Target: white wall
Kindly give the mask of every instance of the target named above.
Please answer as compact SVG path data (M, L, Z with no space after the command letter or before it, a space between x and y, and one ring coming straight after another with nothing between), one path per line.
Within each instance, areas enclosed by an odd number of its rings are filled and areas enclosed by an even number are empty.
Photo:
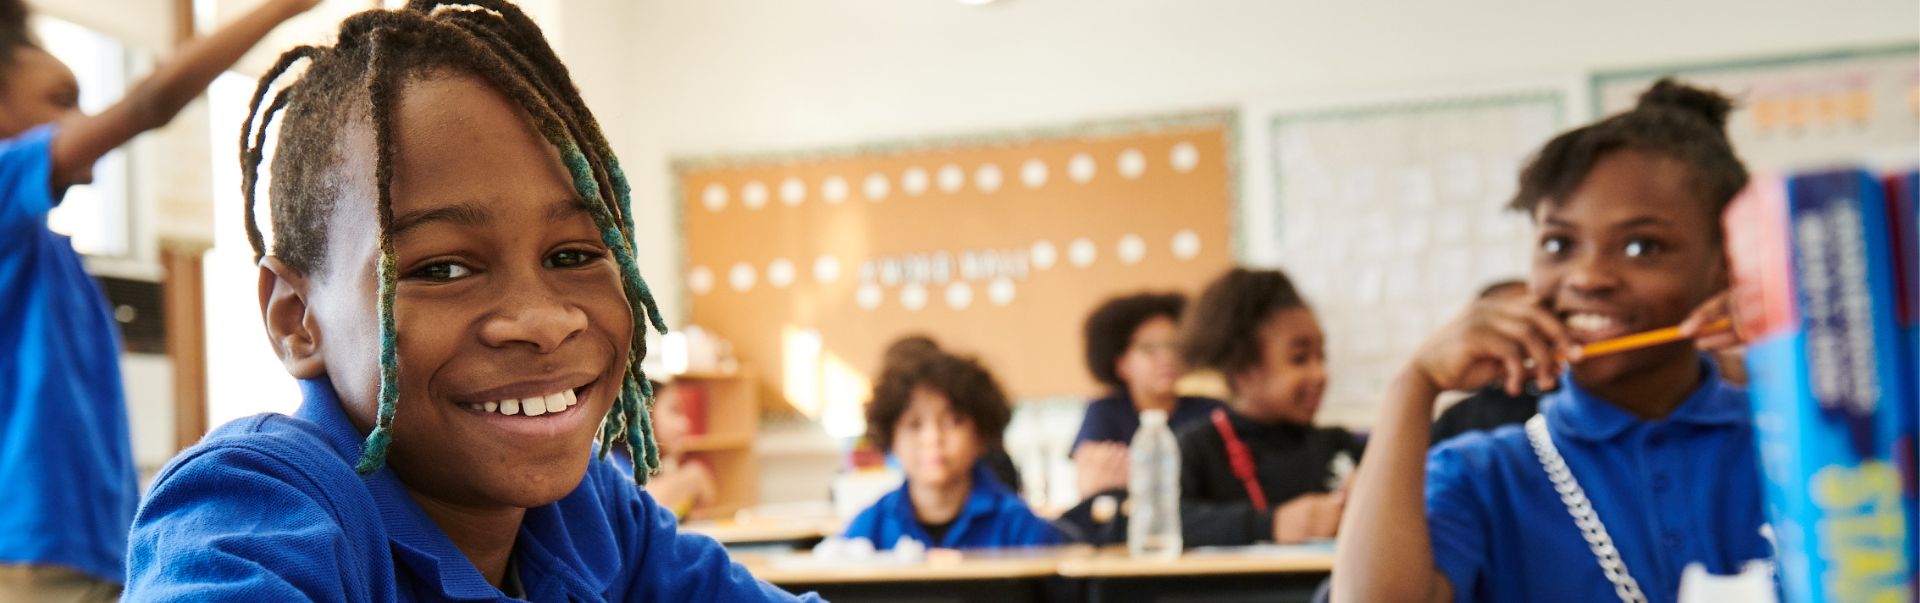
M1259 111L1267 107L1408 90L1455 89L1520 81L1561 83L1579 91L1589 71L1896 42L1920 39L1920 5L1908 0L1862 0L1840 4L1739 0L1540 2L1477 0L1441 3L1244 0L1008 0L978 8L950 0L577 0L564 3L563 54L610 136L635 186L643 267L671 317L679 316L681 301L669 158L691 155L804 148L1225 106L1254 111L1245 118L1243 194L1261 197L1267 193ZM1271 234L1256 230L1243 245L1254 262L1272 262ZM1584 94L1573 103L1577 119L1585 109Z

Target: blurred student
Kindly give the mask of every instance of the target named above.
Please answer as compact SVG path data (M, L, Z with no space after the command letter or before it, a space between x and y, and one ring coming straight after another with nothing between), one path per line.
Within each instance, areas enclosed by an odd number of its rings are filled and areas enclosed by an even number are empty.
M116 599L125 577L126 538L138 496L120 368L118 330L101 292L68 238L48 230L47 217L70 185L90 183L94 161L142 133L163 126L275 26L317 4L317 0L271 0L213 35L186 43L150 75L131 86L120 100L95 116L80 113L78 83L73 72L30 37L23 0L0 0L0 253L0 353L0 481L7 493L0 507L0 602Z
M1071 449L1080 495L1084 499L1101 493L1124 492L1128 479L1128 445L1140 425L1139 412L1160 409L1169 415L1169 427L1177 431L1188 425L1208 420L1210 413L1225 406L1213 398L1177 396L1174 385L1187 369L1179 350L1179 321L1187 300L1180 294L1141 293L1108 299L1089 316L1084 327L1086 361L1089 372L1108 389L1108 395L1089 404Z
M1313 425L1327 384L1323 335L1315 314L1281 271L1234 268L1214 281L1203 293L1188 320L1183 337L1183 354L1192 365L1216 370L1226 377L1232 395L1225 407L1180 433L1183 538L1186 546L1241 545L1262 541L1296 543L1334 537L1345 500L1344 481L1362 452L1360 442L1346 429Z
M1726 314L1728 276L1720 215L1748 178L1724 131L1732 103L1720 94L1661 79L1631 109L1551 139L1522 173L1512 208L1530 213L1538 231L1528 297L1481 299L1427 340L1391 385L1341 534L1333 595L1338 601L1562 601L1675 600L1683 567L1700 562L1711 573L1736 573L1750 560L1770 558L1751 415L1745 391L1723 381L1712 357L1698 350L1737 344L1737 335L1721 334L1594 358L1581 358L1580 344L1678 324L1688 334ZM1430 408L1439 391L1477 388L1492 381L1516 396L1529 381L1554 392L1543 398L1541 415L1520 425L1464 434L1428 451Z
M976 361L942 351L922 349L917 355L890 364L878 380L867 411L868 437L896 458L906 476L903 484L854 518L843 536L867 538L879 549L892 549L902 538L911 538L931 548L966 549L1052 545L1063 540L1051 524L1036 517L1021 498L981 459L999 448L1011 411L1004 393L989 372Z
M941 355L943 351L938 342L928 335L920 334L911 334L894 339L883 352L881 369L876 374L887 374L892 367L904 367L920 360ZM1002 483L1017 491L1023 486L1022 474L1004 446L995 446L986 452L982 460Z
M1460 434L1473 431L1489 431L1503 425L1521 423L1538 413L1541 394L1532 383L1518 395L1508 394L1502 384L1492 384L1457 402L1442 412L1432 425L1430 441L1432 445L1437 445ZM1476 299L1503 299L1514 300L1525 299L1528 294L1527 283L1516 279L1497 282L1484 288Z
M656 398L651 410L655 437L661 452L662 462L660 471L648 480L646 489L658 502L674 512L677 518L685 519L690 512L702 505L711 503L717 496L716 480L711 468L704 461L686 458L685 448L692 426L685 407L686 388L667 381L653 386Z

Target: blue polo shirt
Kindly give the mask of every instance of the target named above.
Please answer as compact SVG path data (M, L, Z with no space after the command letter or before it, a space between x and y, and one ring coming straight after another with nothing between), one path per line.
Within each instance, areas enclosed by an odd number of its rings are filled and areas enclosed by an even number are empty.
M352 471L364 437L349 421L327 380L301 381L305 400L294 417L266 413L224 425L164 468L135 519L132 533L126 601L507 601L420 508L389 468L363 478ZM528 601L793 601L796 597L755 579L710 537L676 534L676 519L610 464L596 459L575 491L555 503L526 510L513 555Z
M1772 548L1759 532L1764 520L1760 472L1746 391L1721 381L1711 361L1704 358L1704 382L1664 420L1644 421L1582 390L1567 373L1562 375L1563 388L1543 398L1542 407L1552 439L1609 532L1627 568L1651 603L1674 602L1683 566L1699 561L1712 573L1736 573L1747 560L1772 558ZM1508 425L1491 432L1466 433L1432 450L1427 463L1426 506L1435 563L1453 584L1457 601L1505 602L1544 601L1614 603L1618 598L1540 464L1521 425Z
M866 537L879 550L890 550L901 537L910 537L934 548L969 549L1043 546L1061 544L1065 538L1050 523L1037 517L1020 497L997 479L985 462L978 462L971 471L973 485L960 512L939 542L934 543L917 519L906 482L897 490L887 494L852 520L843 534L845 538Z
M0 486L0 564L61 565L114 584L123 580L127 533L138 494L120 370L118 331L99 286L86 271L69 238L47 229L47 215L58 201L52 189L50 143L56 129L46 125L0 143Z

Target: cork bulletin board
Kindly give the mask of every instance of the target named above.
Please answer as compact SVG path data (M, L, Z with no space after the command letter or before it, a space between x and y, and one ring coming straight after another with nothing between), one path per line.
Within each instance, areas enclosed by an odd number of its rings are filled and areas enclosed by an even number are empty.
M1672 75L1691 83L1709 86L1734 97L1739 108L1729 117L1728 132L1736 150L1752 169L1792 169L1862 161L1907 166L1920 159L1920 45L1908 44L1607 72L1595 74L1592 89L1596 114L1607 115L1631 108L1640 93L1660 76Z
M1502 209L1515 191L1520 165L1568 122L1560 89L1522 89L1493 94L1421 96L1282 113L1270 117L1276 229L1280 234L1280 263L1313 306L1327 336L1329 382L1319 421L1362 426L1373 421L1382 391L1423 339L1465 307L1484 283L1526 275L1532 233L1526 217Z
M1193 293L1233 262L1232 217L1236 202L1234 114L1212 113L1085 125L1031 132L885 144L831 151L681 160L674 162L684 230L684 272L691 322L730 340L739 359L791 405L810 416L854 413L870 394L869 381L885 346L898 336L924 332L954 350L978 354L1014 399L1093 394L1098 389L1083 367L1081 324L1096 303L1112 295L1150 289Z

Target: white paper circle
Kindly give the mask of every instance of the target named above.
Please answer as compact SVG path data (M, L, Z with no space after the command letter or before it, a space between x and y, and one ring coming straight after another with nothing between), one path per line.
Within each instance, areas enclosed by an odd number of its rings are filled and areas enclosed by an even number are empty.
M1013 301L1015 294L1015 287L1013 281L1007 277L998 277L991 281L987 290L989 300L996 306L1007 306Z
M831 204L837 204L843 202L846 198L849 190L849 186L846 180L839 176L831 176L821 184L821 196L824 201Z
M784 288L793 283L796 275L796 270L793 264L785 259L777 259L769 264L767 271L767 283L776 288Z
M767 202L769 193L766 185L758 181L751 181L742 188L742 202L747 208L755 210L762 208Z
M823 284L830 284L837 281L841 273L841 264L836 257L829 255L823 255L818 257L814 263L813 272L817 281Z
M1097 247L1090 239L1080 238L1071 242L1068 249L1068 260L1077 267L1087 267L1095 261L1097 254Z
M973 299L973 294L970 286L963 282L953 282L946 287L945 294L946 302L951 309L958 310L964 310L970 305Z
M955 193L963 187L966 179L964 170L957 165L949 164L940 168L936 177L939 188L945 193Z
M1143 260L1146 250L1146 244L1142 238L1133 234L1129 234L1122 237L1116 245L1116 257L1125 264L1130 265L1136 264Z
M1040 241L1033 244L1030 251L1030 259L1033 266L1038 269L1047 269L1052 267L1058 259L1056 248L1049 241Z
M703 295L711 291L714 284L714 273L705 266L695 266L689 272L687 278L688 290L696 295Z
M887 175L880 173L873 173L866 178L863 184L863 191L865 196L869 201L878 202L883 200L889 195L891 187Z
M905 171L901 177L901 188L910 195L917 196L924 194L929 187L929 177L926 171L919 167L913 167Z
M907 285L901 288L900 297L901 303L904 308L911 311L917 311L923 308L927 301L927 293L924 286L916 283Z
M779 192L782 202L790 207L800 204L805 198L807 188L804 181L796 177L789 177L781 183Z
M1049 171L1046 163L1038 158L1030 159L1023 163L1020 176L1023 184L1029 188L1038 188L1044 185L1048 179Z
M1180 142L1173 147L1170 153L1169 160L1170 165L1177 171L1183 173L1190 172L1197 166L1199 159L1199 153L1196 147L1190 142Z
M1003 181L1003 174L996 164L985 164L976 169L974 180L976 188L983 193L992 193L998 190Z
M1095 175L1097 164L1090 155L1083 153L1073 155L1068 162L1068 174L1073 181L1081 183L1089 182Z
M729 273L729 281L732 288L736 291L743 292L748 291L755 285L756 275L753 266L744 262L734 264Z
M856 292L856 304L862 309L871 311L879 307L883 301L884 296L882 288L878 284L868 283L860 286Z
M1144 154L1136 149L1129 148L1125 150L1117 157L1117 172L1126 179L1137 179L1143 174L1146 167L1146 160Z
M1184 260L1192 259L1199 254L1201 247L1200 237L1192 230L1182 229L1173 236L1171 244L1171 251L1175 257Z
M702 198L704 207L711 212L718 212L724 209L728 200L728 192L725 186L718 183L710 183L703 189Z

